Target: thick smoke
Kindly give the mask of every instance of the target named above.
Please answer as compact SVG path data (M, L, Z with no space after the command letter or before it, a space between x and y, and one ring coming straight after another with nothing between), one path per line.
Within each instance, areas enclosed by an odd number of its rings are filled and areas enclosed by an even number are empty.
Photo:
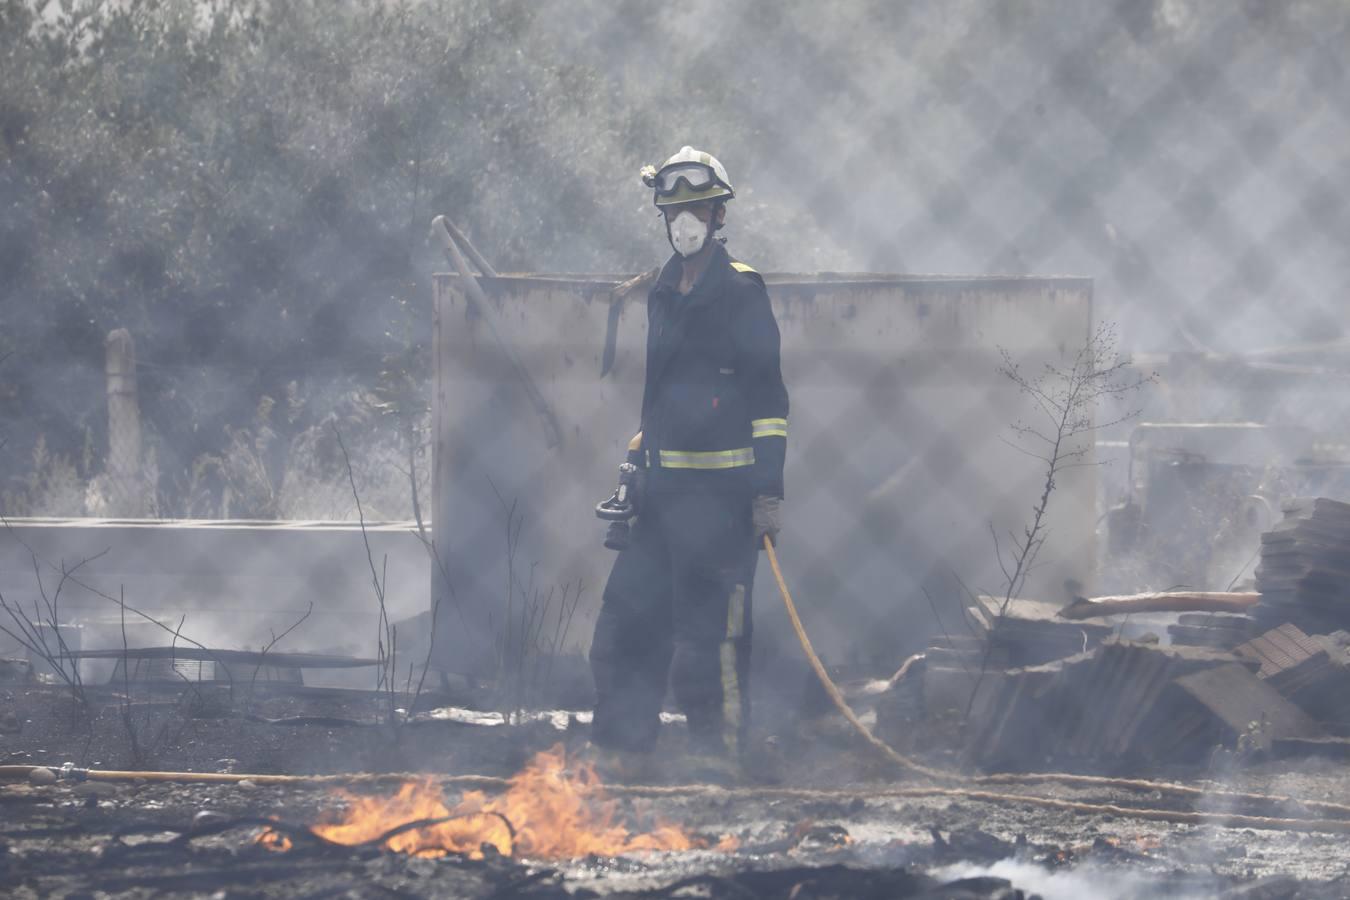
M1350 265L1342 249L1350 125L1341 55L1350 18L1334 0L1278 4L1143 0L1094 5L1055 0L821 4L558 0L334 4L141 0L116 5L0 0L0 429L0 507L8 514L98 514L107 424L103 377L104 336L121 326L137 339L142 410L154 475L142 510L159 516L351 518L333 424L351 439L359 485L375 518L409 518L408 457L428 487L431 273L445 264L424 233L432 214L450 213L501 271L637 273L665 258L665 236L636 171L687 143L716 151L738 187L727 230L735 254L764 271L1074 274L1094 277L1097 317L1118 323L1127 352L1240 352L1340 336ZM1264 395L1259 407L1281 421L1329 428L1340 410L1293 387ZM1224 390L1224 401L1185 415L1249 418L1251 394Z

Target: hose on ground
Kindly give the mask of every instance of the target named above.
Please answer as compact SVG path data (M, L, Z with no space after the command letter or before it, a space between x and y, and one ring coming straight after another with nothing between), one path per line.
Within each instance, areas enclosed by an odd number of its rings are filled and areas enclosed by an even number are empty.
M818 680L837 709L868 744L885 757L901 767L935 781L948 782L967 780L962 774L929 767L902 755L874 735L852 710L829 675L815 651L801 621L782 573L771 537L764 535L763 542L772 570L794 631Z
M1220 798L1245 802L1278 805L1297 804L1311 810L1316 809L1340 815L1350 815L1350 805L1301 800L1285 796L1220 790L1210 790L1167 782L1062 773L998 774L972 777L957 772L928 767L900 754L875 735L854 713L815 652L800 618L781 570L772 540L766 534L763 544L792 626L812 669L836 708L867 743L885 757L903 768L939 782L953 782L980 785L1030 785L1056 783L1076 787L1155 791L1161 794L1195 799ZM1029 799L1023 795L1005 795ZM911 658L901 670L908 668Z
M765 787L728 788L705 784L667 785L617 785L604 788L613 795L645 798L703 796L731 799L830 801L861 797L868 799L918 799L941 797L1013 806L1021 806L1086 815L1109 815L1121 818L1171 823L1303 832L1350 833L1350 807L1332 803L1299 803L1311 811L1341 814L1347 818L1326 818L1252 815L1245 813L1144 808L963 788L928 786L882 789L871 786L836 789ZM427 778L426 773L355 773L320 775L291 775L66 769L73 780L199 784L251 782L262 786L297 786L375 784ZM510 787L511 779L489 776L463 775L436 777L441 786L469 790L501 791ZM0 781L27 780L31 772L45 767L30 765L0 765ZM1229 798L1292 803L1285 797L1228 793Z
M1212 825L1231 828L1338 833L1350 833L1350 819L1288 816L1265 816L1218 811L1172 810L1124 806L1110 803L1096 803L1023 794L986 791L974 788L958 788L931 786L887 789L863 788L839 790L777 788L753 788L727 789L709 785L660 786L635 786L615 786L612 791L629 796L646 797L674 796L700 793L731 798L790 799L814 802L836 800L849 796L870 799L917 799L940 797L1006 805L1016 805L1089 815L1094 814L1178 824ZM1350 813L1343 805L1337 812Z
M347 785L397 783L427 778L426 773L386 772L369 772L307 775L154 771L85 769L70 767L47 767L36 765L0 765L0 782L32 780L34 770L46 769L62 780L75 781L171 783L186 784L238 784L246 781L258 786ZM499 790L508 786L509 779L491 776L461 775L438 779L447 784L466 789Z

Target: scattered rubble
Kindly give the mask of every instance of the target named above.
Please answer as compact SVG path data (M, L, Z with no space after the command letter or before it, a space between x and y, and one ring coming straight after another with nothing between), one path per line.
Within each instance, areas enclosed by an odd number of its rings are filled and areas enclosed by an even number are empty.
M1336 629L1350 623L1350 504L1317 497L1289 503L1284 520L1262 538L1258 593L1171 592L1075 600L1065 607L1026 598L976 597L967 612L975 637L945 636L929 648L918 695L923 714L931 725L958 712L962 717L966 763L988 770L1039 770L1056 767L1113 772L1160 764L1202 765L1276 756L1350 757L1350 632ZM905 706L881 701L877 709L892 714ZM1160 610L1175 610L1159 621Z
M176 821L109 823L100 852L111 868L83 886L114 891L154 869L166 889L244 886L278 876L295 882L297 895L328 890L313 862L326 852L334 870L347 864L392 874L379 884L396 891L465 890L474 895L656 897L919 896L1020 898L1019 880L989 867L1014 861L1044 867L1099 863L1143 869L1166 842L1154 833L1122 839L1097 830L1116 816L1183 826L1189 813L1156 798L1110 798L1067 790L1008 816L1078 815L1091 833L1089 841L1038 848L1019 831L986 831L978 817L1017 797L988 791L912 792L879 828L914 828L913 810L965 811L961 826L937 820L928 844L913 835L888 845L866 823L888 804L879 795L835 803L850 826L799 816L786 832L741 832L742 851L683 865L605 856L605 877L634 872L627 882L578 879L577 862L543 870L527 861L470 850L443 860L390 861L387 848L352 848L347 858L305 843L302 825L284 866L228 832L266 821L323 821L290 815L265 773L285 770L276 748L302 749L308 765L341 758L369 765L388 737L374 697L365 692L303 686L302 668L370 665L375 661L333 656L163 648L73 651L73 656L116 660L112 684L89 686L93 730L128 729L133 711L152 754L206 759L208 766L263 774L195 799ZM1332 627L1350 623L1350 560L1350 505L1319 499L1292 504L1288 518L1264 539L1257 584L1274 592L1253 607L1250 593L1171 592L1076 600L1072 617L1056 604L1025 598L975 597L965 633L943 635L899 672L854 696L873 707L882 733L923 732L926 754L958 753L942 767L961 763L988 771L1058 771L1121 774L1177 768L1227 783L1252 766L1292 759L1350 760L1350 633ZM456 748L470 733L485 748L494 741L518 757L530 739L558 735L575 746L585 738L587 717L563 712L509 715L450 707L407 715L390 763L411 768L445 764L434 734L456 730ZM144 787L64 783L67 773L40 766L0 791L10 809L41 810L58 794L70 810L109 816L142 801ZM1264 883L1242 840L1245 875L1194 895L1258 896L1275 887L1287 896L1337 896L1307 892L1303 883ZM124 685L172 684L198 701L179 709L150 693L134 702ZM0 671L24 696L56 690L24 663ZM708 801L703 834L729 834L727 810L743 815L746 802ZM56 723L53 716L19 718L11 708L4 715L24 727L3 728L31 746ZM657 790L635 812L644 823L659 820L659 805L677 802ZM984 865L977 875L954 882L935 866ZM10 751L7 762L54 763L51 752ZM247 672L246 705L234 703L234 679ZM228 843L238 868L215 865L215 856ZM254 750L220 743L247 733L259 744ZM41 868L21 868L29 885L42 883ZM819 790L810 812L835 809ZM811 738L799 734L790 756L799 756ZM769 818L781 815L783 800L766 802ZM1303 794L1305 805L1336 794ZM666 716L665 727L681 729L679 717ZM1279 796L1276 817L1293 800ZM1220 804L1238 802L1219 788ZM497 751L494 763L517 762Z
M967 760L972 763L992 769L1038 768L1048 763L1115 767L1128 757L1147 758L1150 735L1169 727L1167 710L1158 707L1167 699L1167 689L1176 678L1232 661L1232 655L1203 648L1167 647L1139 641L1111 641L1087 652L1044 665L987 673L968 718Z
M1253 621L1249 616L1202 613L1184 613L1179 615L1177 623L1167 627L1167 634L1173 644L1207 647L1223 650L1231 650L1248 639L1251 635L1254 625Z
M1175 684L1193 703L1183 703L1170 715L1165 729L1152 738L1150 750L1160 759L1192 759L1195 749L1231 747L1238 753L1268 753L1275 739L1320 739L1327 735L1309 716L1241 664L1233 663L1199 671L1176 679Z
M1112 634L1113 626L1099 622L1075 622L1059 617L1061 607L1053 603L1017 598L1009 600L981 595L967 612L982 645L988 643L988 665L1000 667L1032 666L1064 658L1087 650L1098 645ZM972 660L978 669L979 658Z

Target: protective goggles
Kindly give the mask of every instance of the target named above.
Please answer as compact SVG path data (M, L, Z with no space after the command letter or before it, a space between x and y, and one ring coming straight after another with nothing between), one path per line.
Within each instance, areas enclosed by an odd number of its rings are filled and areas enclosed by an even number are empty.
M658 198L674 195L680 188L682 180L689 191L701 191L717 185L730 190L729 186L724 183L710 166L695 162L685 162L665 167L656 174L651 185Z

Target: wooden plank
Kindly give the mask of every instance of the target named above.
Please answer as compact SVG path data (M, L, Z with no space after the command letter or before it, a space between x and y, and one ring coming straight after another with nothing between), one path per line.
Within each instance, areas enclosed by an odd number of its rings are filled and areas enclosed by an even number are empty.
M1253 592L1154 592L1140 594L1107 596L1092 598L1079 597L1055 613L1058 618L1074 621L1128 613L1194 611L1245 612L1261 602L1261 594Z
M1285 623L1235 647L1232 652L1240 658L1252 659L1260 662L1259 678L1267 678L1291 668L1312 657L1318 649L1304 632L1292 623Z
M1314 720L1275 691L1269 684L1255 676L1239 663L1200 671L1176 679L1176 684L1208 710L1236 734L1243 734L1251 722L1264 722L1264 735L1268 738L1315 738L1325 736L1325 732Z

